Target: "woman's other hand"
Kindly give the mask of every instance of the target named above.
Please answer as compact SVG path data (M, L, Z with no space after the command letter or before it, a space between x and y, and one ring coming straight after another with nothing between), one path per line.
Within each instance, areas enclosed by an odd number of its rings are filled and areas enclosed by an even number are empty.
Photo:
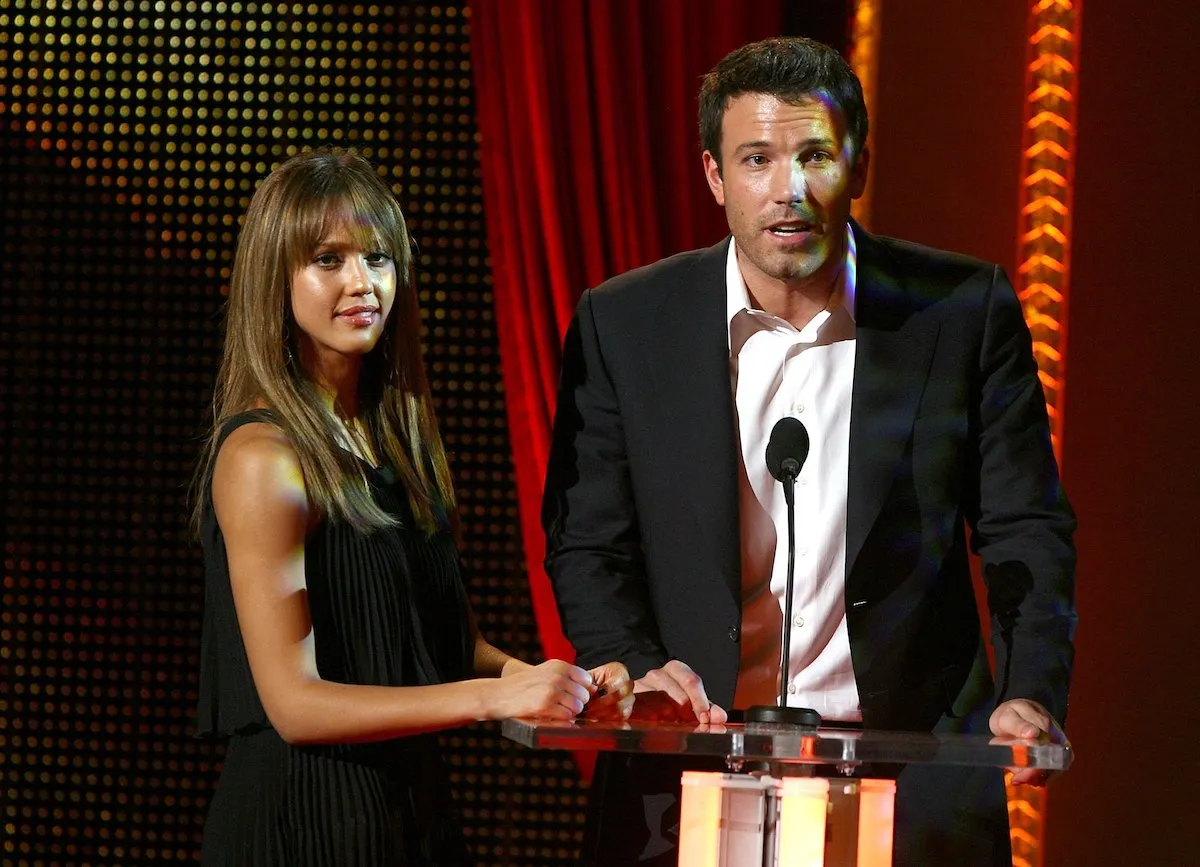
M580 714L597 689L591 674L575 665L559 660L549 660L536 666L508 667L501 678L481 681L487 691L487 704L485 717L489 719L536 718L571 720Z

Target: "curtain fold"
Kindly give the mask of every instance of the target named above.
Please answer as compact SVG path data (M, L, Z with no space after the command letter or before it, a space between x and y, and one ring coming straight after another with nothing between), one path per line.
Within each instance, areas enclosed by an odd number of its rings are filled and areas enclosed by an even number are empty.
M470 0L472 60L493 294L522 531L534 612L545 656L573 660L543 567L544 539L540 525L540 506L553 417L563 335L582 291L612 276L672 253L715 243L728 232L723 212L713 201L703 178L696 126L696 96L702 75L736 46L781 33L784 0L766 0L753 6L712 0Z

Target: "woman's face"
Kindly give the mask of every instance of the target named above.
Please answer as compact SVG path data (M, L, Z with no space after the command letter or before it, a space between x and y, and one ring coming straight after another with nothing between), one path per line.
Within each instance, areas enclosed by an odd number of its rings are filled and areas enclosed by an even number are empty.
M302 354L310 354L317 365L327 360L336 362L336 357L361 357L370 351L380 338L394 301L396 289L396 266L390 255L381 251L363 248L344 222L336 222L326 237L320 240L308 260L295 269L291 279L291 304L294 318L300 329Z

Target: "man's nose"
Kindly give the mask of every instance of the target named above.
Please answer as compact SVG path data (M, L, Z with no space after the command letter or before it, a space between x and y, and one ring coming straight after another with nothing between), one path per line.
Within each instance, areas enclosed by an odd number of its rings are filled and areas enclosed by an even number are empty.
M786 168L781 164L774 183L775 191L774 199L782 204L789 204L805 201L808 194L807 179L802 166L797 159L786 164Z
M789 165L789 181L790 203L801 202L807 198L807 180L802 164L800 160L793 160Z

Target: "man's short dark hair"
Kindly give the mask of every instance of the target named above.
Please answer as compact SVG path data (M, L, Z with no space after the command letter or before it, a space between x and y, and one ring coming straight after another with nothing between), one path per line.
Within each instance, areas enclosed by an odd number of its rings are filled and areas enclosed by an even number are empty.
M746 45L727 55L704 77L699 96L699 122L701 147L712 154L721 168L720 152L723 116L732 100L746 93L768 94L792 104L811 97L823 97L840 109L846 120L855 158L862 153L868 130L868 118L860 81L843 57L834 48L807 38L796 37L768 39Z

